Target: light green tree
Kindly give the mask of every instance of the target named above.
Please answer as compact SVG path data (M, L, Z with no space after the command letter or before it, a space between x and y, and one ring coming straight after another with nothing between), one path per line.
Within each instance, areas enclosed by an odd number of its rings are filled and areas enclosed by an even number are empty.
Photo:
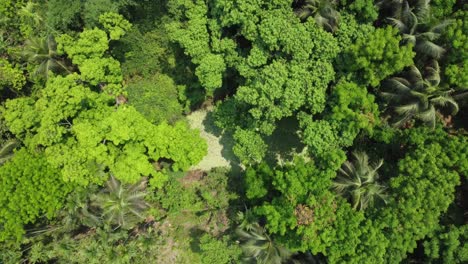
M44 216L48 219L52 219L63 205L66 195L72 190L73 185L64 183L61 179L59 171L49 164L43 155L27 152L29 151L23 148L16 152L13 158L0 167L0 221L0 241L9 244L14 244L20 241L22 237L26 232L24 226L33 223Z
M351 73L354 77L356 82L361 85L369 85L373 87L378 86L380 82L389 76L396 73L413 64L413 58L415 54L412 50L412 44L404 45L400 46L400 42L402 38L398 35L398 30L389 26L384 28L379 28L369 32L361 36L345 51L343 56L338 60L339 66L344 72Z

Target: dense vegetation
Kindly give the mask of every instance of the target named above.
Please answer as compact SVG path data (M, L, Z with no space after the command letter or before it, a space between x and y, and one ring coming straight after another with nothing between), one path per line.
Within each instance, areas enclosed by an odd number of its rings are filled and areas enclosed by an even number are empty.
M0 235L0 263L333 263L468 263L468 5L460 0L166 0L48 0L0 0ZM219 152L231 166L227 167L203 159L214 155L212 138L224 147ZM202 131L193 128L187 117L203 111ZM195 167L203 160L209 169Z

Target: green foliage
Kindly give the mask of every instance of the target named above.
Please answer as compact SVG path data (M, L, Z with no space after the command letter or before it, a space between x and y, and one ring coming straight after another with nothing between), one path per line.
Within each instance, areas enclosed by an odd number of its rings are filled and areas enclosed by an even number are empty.
M344 153L340 148L352 146L355 138L362 132L372 135L374 126L379 123L377 106L372 95L368 94L366 89L361 87L354 83L348 82L341 80L332 90L329 99L328 106L324 112L322 120L314 120L302 112L298 116L302 130L301 136L302 140L309 148L309 152L315 157L322 161L326 162L325 168L331 167L338 169L344 160Z
M273 59L270 64L263 66L257 70L251 69L245 73L248 78L244 86L239 86L235 99L250 106L249 112L254 119L258 120L256 125L262 133L269 135L273 132L276 121L289 116L302 107L307 108L312 113L317 113L323 110L325 103L325 92L329 82L334 78L334 72L331 66L331 60L336 56L338 49L337 44L331 35L318 28L311 22L301 24L284 13L270 11L261 33L261 37L268 45L266 50L274 51L278 49L292 57L291 62L282 58ZM280 32L290 32L288 36ZM246 59L248 60L252 54Z
M70 26L76 27L75 26L79 25L79 22L82 5L82 1L72 1L72 2L65 0L49 0L47 6L46 20L49 27L62 32L66 31Z
M428 239L424 243L424 250L425 254L429 259L431 263L464 263L468 261L468 245L465 243L468 239L468 225L464 225L459 227L454 226L450 226L439 230L433 234L430 235Z
M321 253L329 257L329 261L333 263L343 262L350 263L376 263L372 261L381 261L387 241L383 237L369 222L364 222L364 215L352 209L350 205L334 195L330 190L332 183L331 178L335 176L334 170L320 170L312 162L306 163L298 158L294 163L272 169L265 165L262 165L248 169L248 174L255 175L246 177L246 192L250 198L262 197L262 200L252 200L258 204L253 210L256 214L265 218L266 222L265 226L268 231L275 239L277 243L283 244L292 251L310 251L314 254ZM266 196L264 190L268 190Z
M459 10L452 16L455 18L453 23L448 26L444 35L448 41L451 47L448 51L448 64L445 69L445 75L449 84L459 88L468 88L468 63L466 58L468 58L468 12L463 10Z
M31 38L26 40L24 49L22 55L28 63L35 66L36 68L33 74L47 80L50 71L57 73L66 70L64 71L70 72L65 62L57 53L57 45L53 36L49 36L45 38Z
M237 6L228 1L217 1L207 5L203 2L170 1L169 10L176 20L166 25L170 36L181 45L197 66L196 73L209 96L215 87L232 85L220 81L225 74L224 65L233 69L246 81L239 82L237 91L230 103L234 103L240 108L246 109L246 114L242 115L237 125L244 129L253 130L258 127L260 133L267 135L273 133L276 121L289 116L301 108L307 108L312 113L317 113L323 110L325 103L325 92L329 82L333 80L334 74L331 62L338 53L338 45L333 36L317 26L315 22L309 20L303 23L295 16L286 2L266 4L248 2L239 0ZM208 12L224 18L221 22L207 17ZM232 40L231 36L238 36ZM205 80L210 80L208 85Z
M340 145L345 146L351 146L354 140L361 131L371 134L373 133L373 129L379 122L379 115L378 106L375 102L374 96L368 93L366 89L354 83L340 81L332 90L328 100L329 107L325 114L324 119L329 121L334 128L338 130L337 140Z
M94 264L103 263L116 263L121 264L140 263L147 262L148 259L160 261L162 252L168 240L161 236L161 232L156 229L151 229L146 232L142 232L135 236L131 236L125 231L110 232L99 228L94 231L77 236L73 236L66 234L49 242L49 241L36 242L32 245L27 257L31 261L37 263L56 261L59 263L90 263Z
M373 0L340 0L340 4L343 8L345 10L354 14L359 21L366 22L370 23L376 20L378 16L378 10ZM340 23L340 29L343 24L345 24L343 20L341 25Z
M235 199L237 196L228 190L228 170L221 168L217 168L207 173L200 171L191 171L183 178L179 179L171 178L163 188L155 194L157 200L161 203L162 207L172 213L180 213L186 211L196 213L200 216L203 214L211 215L210 211L223 210L227 209L231 200Z
M448 83L458 88L465 89L468 87L468 60L464 60L463 63L458 64L449 64L445 69L444 75L448 78Z
M431 15L432 15L439 19L443 19L450 16L452 14L453 8L457 1L455 0L432 0L431 2L430 0L431 10Z
M460 175L465 175L468 171L468 163L465 158L468 154L468 143L466 138L448 136L441 128L434 131L427 128L419 128L404 131L401 136L400 142L406 145L405 157L398 162L398 175L390 180L390 186L388 190L392 197L385 208L379 210L375 221L375 225L382 227L386 238L390 241L385 258L385 262L392 263L400 263L406 256L407 252L411 252L417 247L417 242L437 229L441 214L445 212L454 199L455 187L460 184Z
M137 78L128 84L127 90L129 103L133 106L152 123L157 124L165 121L166 122L173 123L181 119L183 110L178 100L178 88L169 76L160 74L157 74L148 79L141 79Z
M109 169L116 178L124 182L136 183L142 176L160 176L153 166L152 162L167 159L171 161L173 170L183 170L200 161L206 152L206 143L199 137L198 132L189 129L186 124L180 122L172 126L162 123L156 126L148 121L131 106L121 106L116 109L109 105L110 98L104 94L99 94L76 82L81 78L75 74L65 77L55 77L49 81L40 98L36 102L30 98L23 98L7 101L4 116L11 131L22 138L27 146L34 149L39 146L44 147L48 161L56 167L61 169L64 180L77 182L85 185L91 182L102 183L105 179L104 170Z
M78 39L66 34L60 35L57 39L58 44L57 49L59 54L66 53L73 63L77 65L83 79L96 87L98 85L107 92L117 96L123 93L122 83L123 79L119 61L111 57L105 55L109 48L109 42L112 40L117 40L126 33L124 32L130 29L131 24L120 15L113 13L106 13L101 16L101 22L109 34L102 30L97 28L91 29L86 29L78 35Z
M99 21L107 31L109 35L109 39L112 40L118 40L123 36L129 31L132 25L126 20L125 20L123 16L119 14L110 12L107 12L99 16Z
M413 58L415 54L412 50L412 45L408 45L400 46L401 37L397 35L398 30L390 27L380 28L368 33L363 37L358 38L355 43L350 46L345 53L343 59L337 62L342 64L343 70L353 73L359 84L375 87L379 85L380 81L391 75L400 71L405 67L413 64Z
M143 32L135 26L130 29L127 34L122 37L119 41L120 45L116 47L117 51L122 50L125 59L122 63L122 69L124 76L128 76L132 77L136 75L144 77L149 77L168 68L176 66L175 63L175 57L168 38L167 33L163 25L159 24L150 31L148 32Z
M239 247L231 242L228 237L223 237L223 239L216 239L205 233L200 239L201 263L212 264L221 264L238 263L241 253L242 253Z
M93 58L101 58L108 49L108 40L106 32L97 28L92 29L86 29L80 33L78 38L76 39L66 34L60 35L57 39L58 46L57 47L59 53L66 53L70 59L72 59L73 63L78 65L83 63L86 59Z
M251 200L264 197L268 194L269 189L271 188L270 183L269 175L273 174L271 169L266 163L262 163L255 167L248 167L246 170L244 179L248 187L246 190L246 197Z
M43 156L31 154L24 148L15 153L14 157L8 162L0 167L0 242L18 242L25 233L24 225L33 223L44 216L51 219L62 206L66 195L72 190L72 185L66 184L61 180L59 171L52 167Z
M21 91L26 83L26 79L24 75L22 70L17 66L13 66L11 63L4 59L0 59L0 89L4 90L2 89L8 88L16 92L17 92Z
M354 15L345 12L341 12L341 21L340 28L334 33L341 51L346 51L347 48L356 42L357 39L363 39L369 34L376 29L370 24L362 24L357 21Z
M212 96L215 89L220 88L222 83L222 73L225 71L226 67L223 57L212 53L210 46L210 36L207 26L209 23L207 16L208 8L204 2L198 1L194 2L182 1L169 1L168 6L169 12L173 14L179 20L174 20L166 25L171 40L178 42L184 49L186 54L190 56L194 64L199 65L196 69L196 74L200 82L206 89L208 95ZM187 12L181 12L181 10L187 10ZM181 22L185 20L186 22Z
M322 120L314 121L310 118L305 117L300 120L301 127L303 127L302 136L302 140L310 149L308 150L316 156L320 156L334 149L339 148L339 139L336 131L334 127L326 120Z
M265 156L267 149L267 145L259 134L249 130L237 129L233 137L236 142L233 148L234 154L240 159L242 163L247 164L257 163L263 160Z

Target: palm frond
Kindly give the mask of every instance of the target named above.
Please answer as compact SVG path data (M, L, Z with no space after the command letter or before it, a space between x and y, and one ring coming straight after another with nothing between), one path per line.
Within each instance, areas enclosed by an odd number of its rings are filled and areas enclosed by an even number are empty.
M419 20L424 21L429 17L430 11L430 0L418 0L414 9L415 13L417 16Z
M425 54L433 58L438 59L442 57L445 52L444 48L428 40L418 40L415 49L420 52L420 53Z
M431 86L439 86L441 80L440 75L440 69L439 65L437 61L433 60L430 66L426 68L426 77L425 79L429 82Z
M458 104L455 100L455 99L448 95L442 95L431 99L431 102L435 105L441 106L444 107L448 107L452 109L452 110L451 114L454 115L459 112L459 108Z
M416 117L422 121L427 125L433 128L435 127L436 113L435 109L433 105L431 105L427 110L419 112L416 116Z
M387 19L390 23L392 25L397 28L400 32L406 32L408 29L407 25L402 21L396 18L387 18Z
M414 115L418 110L419 106L417 102L412 102L414 103L411 103L394 107L394 111L400 115Z
M407 80L403 78L399 77L395 77L388 79L386 82L386 87L389 87L390 89L399 93L409 93L411 90L410 85L411 87L411 83Z
M428 32L419 33L414 37L416 37L420 40L424 40L433 41L437 39L441 36L441 34L434 32L430 31L426 31Z
M449 26L453 24L456 21L453 19L447 19L449 20L445 20L441 22L440 22L432 27L431 27L429 31L432 32L434 32L440 35L440 34L444 33L445 29Z
M20 146L20 142L14 139L11 139L4 143L0 148L0 165L4 163L10 159L13 155L13 150L18 147Z
M391 103L394 102L399 102L402 98L402 96L400 94L388 92L381 92L380 95L382 98Z

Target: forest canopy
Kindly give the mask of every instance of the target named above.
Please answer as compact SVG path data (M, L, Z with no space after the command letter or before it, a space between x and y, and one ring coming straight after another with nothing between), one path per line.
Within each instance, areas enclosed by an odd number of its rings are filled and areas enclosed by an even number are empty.
M0 201L0 263L266 263L468 263L468 5L462 0L181 0L80 0L5 0L0 2Z

